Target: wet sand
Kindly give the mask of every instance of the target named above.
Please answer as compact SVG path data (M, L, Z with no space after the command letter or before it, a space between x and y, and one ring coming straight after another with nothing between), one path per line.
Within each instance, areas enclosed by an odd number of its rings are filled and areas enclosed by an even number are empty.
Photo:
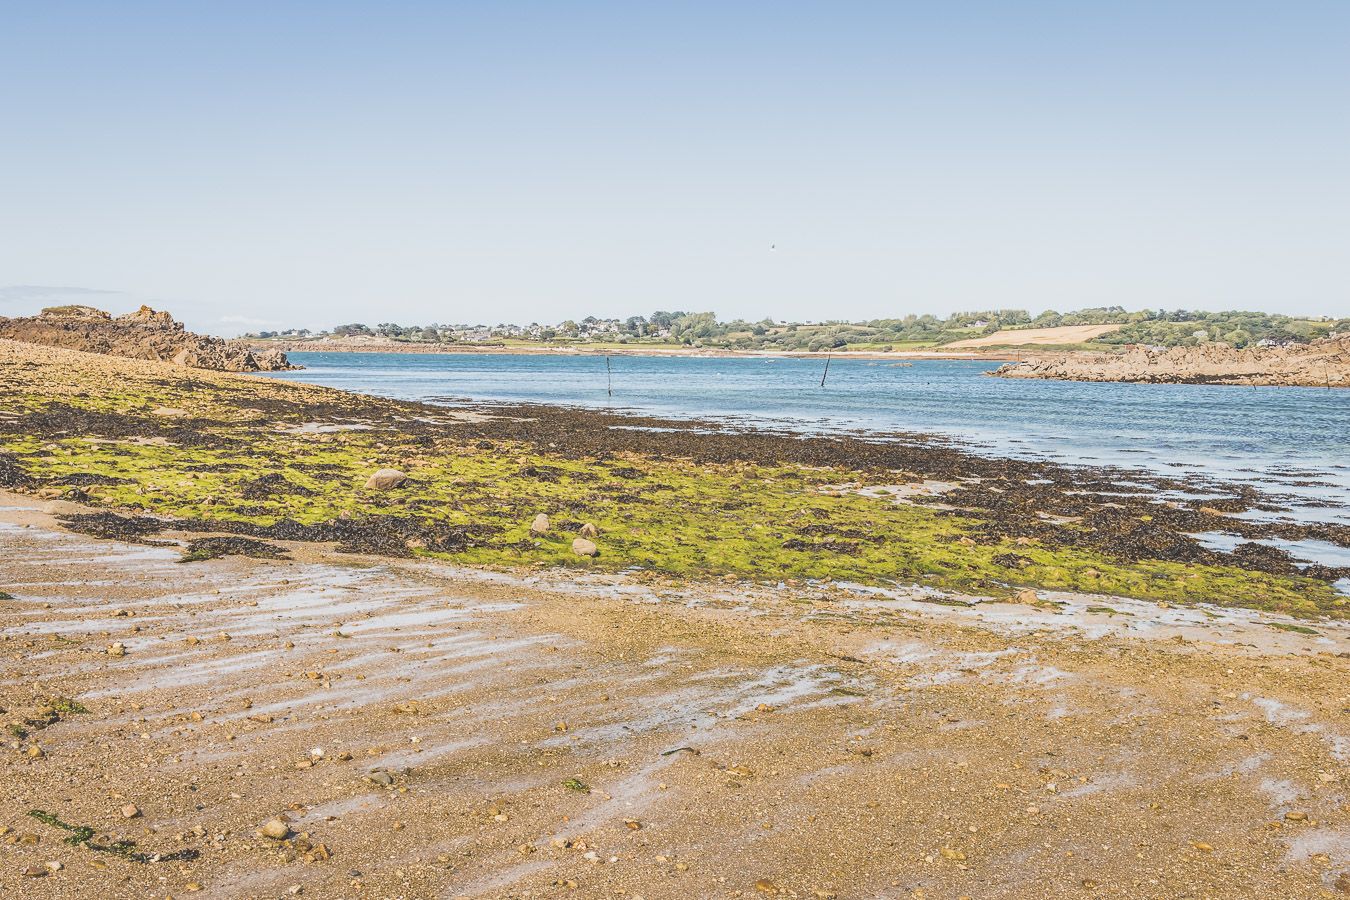
M611 574L483 572L435 562L332 554L326 545L282 543L293 559L178 561L190 535L166 531L160 548L64 532L28 495L0 495L0 624L3 634L0 707L25 736L5 735L0 885L22 897L645 897L1033 898L1038 897L1340 897L1350 891L1350 627L1315 621L1315 634L1270 627L1271 615L1062 594L1060 612L944 594L631 579ZM86 845L62 843L68 833L26 815L34 808L95 832ZM272 818L283 815L292 834L284 843L256 834ZM142 859L90 848L132 839Z

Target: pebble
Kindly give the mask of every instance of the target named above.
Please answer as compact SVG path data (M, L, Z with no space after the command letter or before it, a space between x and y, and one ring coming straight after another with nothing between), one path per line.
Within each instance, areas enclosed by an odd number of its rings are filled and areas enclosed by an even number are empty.
M141 816L141 810L134 804L125 804L120 811L124 819L131 819Z
M125 645L120 642L116 642L109 645L106 652L108 656L117 657L123 657L126 653Z
M276 840L284 840L290 833L290 827L284 820L278 817L274 817L263 824L260 830L263 836L269 838Z

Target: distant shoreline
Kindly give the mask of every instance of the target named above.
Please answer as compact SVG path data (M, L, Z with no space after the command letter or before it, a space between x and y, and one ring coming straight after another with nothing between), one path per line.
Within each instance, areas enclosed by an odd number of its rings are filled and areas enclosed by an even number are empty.
M858 351L842 349L830 351L758 351L676 346L606 347L591 347L580 345L545 347L490 345L430 345L394 342L325 342L250 340L234 340L234 344L253 350L277 349L287 353L375 353L506 355L590 356L634 356L688 358L824 359L828 356L838 359L892 360L905 361L916 360L1017 361L1028 354L1006 349L982 352L965 351L945 352L940 350Z

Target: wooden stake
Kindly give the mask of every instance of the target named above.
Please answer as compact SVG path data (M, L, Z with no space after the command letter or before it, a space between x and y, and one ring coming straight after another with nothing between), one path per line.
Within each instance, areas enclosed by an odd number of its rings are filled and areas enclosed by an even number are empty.
M827 359L826 363L820 384L821 389L824 387L829 368L832 351L827 354Z

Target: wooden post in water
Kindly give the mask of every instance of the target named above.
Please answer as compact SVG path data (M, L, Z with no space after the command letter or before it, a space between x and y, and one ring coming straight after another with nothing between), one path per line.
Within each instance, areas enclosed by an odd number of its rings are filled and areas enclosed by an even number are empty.
M825 383L828 372L832 352L827 352L827 359L820 384L821 389L825 386Z
M607 395L612 398L612 372L609 355L607 353L605 357L607 376Z

